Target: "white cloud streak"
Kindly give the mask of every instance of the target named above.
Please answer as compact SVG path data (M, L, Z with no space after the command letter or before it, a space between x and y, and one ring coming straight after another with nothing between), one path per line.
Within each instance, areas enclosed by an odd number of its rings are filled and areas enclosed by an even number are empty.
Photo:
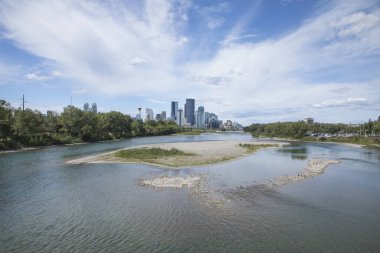
M45 81L63 77L63 73L60 72L55 70L56 71L52 71L50 74L46 75L41 74L37 73L29 73L25 75L26 78L30 80L39 81Z

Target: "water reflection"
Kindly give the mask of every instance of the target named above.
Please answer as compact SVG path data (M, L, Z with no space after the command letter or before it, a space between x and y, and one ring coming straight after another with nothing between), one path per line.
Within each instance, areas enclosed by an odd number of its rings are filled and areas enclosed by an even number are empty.
M308 157L308 150L306 146L293 145L289 145L277 150L278 153L281 153L290 156L292 160L306 160Z
M291 159L296 160L306 160L308 158L307 155L300 155L292 154L291 157Z

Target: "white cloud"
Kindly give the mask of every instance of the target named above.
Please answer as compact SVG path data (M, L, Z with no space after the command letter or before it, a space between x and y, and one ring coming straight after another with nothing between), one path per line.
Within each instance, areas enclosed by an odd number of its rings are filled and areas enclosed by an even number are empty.
M28 73L30 74L26 74L26 77L31 80L36 80L41 81L51 79L47 76L41 75L39 75L35 73Z
M375 26L379 21L379 17L373 14L369 14L362 11L361 11L345 16L338 20L334 20L331 24L332 27L338 30L337 34L340 38L348 36L356 36L360 33Z
M218 28L224 24L225 20L224 18L212 18L214 19L210 19L207 23L207 28L210 29L214 29Z
M133 58L130 62L131 65L136 65L145 64L146 62L146 60L142 58L136 57L137 58Z
M320 103L312 105L312 107L319 108L324 108L343 107L347 107L351 109L357 109L364 106L368 106L369 104L369 100L366 98L362 98L358 97L360 98L350 98L343 100L326 100Z
M30 80L40 81L44 81L53 79L63 77L63 74L61 72L57 71L52 71L50 74L46 75L41 74L37 73L29 73L25 75L26 78Z
M176 77L170 74L175 65L176 54L187 41L187 37L173 31L172 26L178 20L183 18L183 9L175 10L169 2L149 0L144 5L143 16L121 3L113 1L111 5L105 2L81 1L72 1L5 1L1 2L0 21L5 30L5 37L13 42L19 47L34 55L44 58L61 66L62 72L67 73L65 76L86 86L82 88L97 90L102 93L122 95L143 94L151 92L164 92L176 84ZM31 72L28 78L42 80L47 79L40 75ZM142 65L144 62L144 67L136 70L135 65Z
M319 111L329 106L341 110L346 108L342 105L359 106L367 109L380 103L375 94L380 94L380 82L370 83L378 76L370 75L363 82L333 81L324 76L330 71L340 70L343 76L355 75L352 70L359 64L367 63L377 57L377 64L380 51L380 7L373 0L353 1L327 1L325 6L314 16L306 20L296 29L278 38L252 43L244 40L256 36L247 26L260 8L262 1L256 1L225 36L219 44L213 45L211 58L203 58L199 61L183 60L184 51L190 43L201 41L197 34L186 34L183 29L190 20L189 9L195 9L203 16L206 26L211 29L218 29L225 22L223 14L231 9L227 2L204 8L193 5L190 0L176 2L147 0L139 12L119 2L69 1L2 1L0 11L0 23L5 30L5 36L21 49L57 64L60 72L47 74L37 72L29 73L27 79L42 80L63 76L81 84L74 89L113 95L144 95L158 101L168 101L174 97L178 100L193 96L205 106L207 111L214 111L224 118L237 118L247 116L245 124L258 119L278 119L309 116L335 117L331 115L323 116ZM265 118L263 112L270 116Z
M225 82L228 82L229 80L229 78L221 76L193 76L189 78L190 81L197 82L197 83L209 85L214 86L218 86Z
M211 60L190 63L187 67L190 76L201 77L225 77L227 81L219 83L218 89L202 85L202 98L212 97L219 100L230 102L231 106L223 107L210 103L208 107L224 115L237 116L236 112L241 112L246 115L253 111L268 112L269 117L273 120L283 117L291 118L296 115L300 118L311 114L329 120L337 115L324 115L319 112L324 106L335 105L335 109L347 111L339 116L343 119L349 117L349 110L360 107L369 113L374 111L374 104L380 105L379 99L375 99L376 94L380 94L380 84L370 85L371 80L378 76L368 76L364 82L333 82L309 78L309 76L323 76L329 71L344 70L344 68L352 68L360 63L372 62L374 55L380 56L380 26L375 21L379 15L380 8L371 1L363 1L345 6L346 2L330 5L319 14L303 23L298 29L276 40L269 40L256 43L240 43L233 38L242 34L244 22L226 36L223 46ZM342 33L349 27L353 27L356 32L355 36L336 39L331 39L330 35ZM344 96L352 98L346 99L341 97L342 93L329 91L345 89ZM194 85L200 83L201 79L190 79ZM359 18L354 15L363 11L367 14L359 14ZM348 72L346 76L359 74ZM339 24L343 19L345 25ZM334 26L328 25L335 23L339 25ZM249 121L257 119L253 116ZM310 104L319 106L309 107Z
M89 93L89 90L87 89L79 89L77 90L72 90L72 94L85 94Z
M157 104L169 104L169 101L165 101L154 99L149 99L150 102Z
M52 77L63 77L64 76L63 73L62 73L58 71L52 71L51 74Z

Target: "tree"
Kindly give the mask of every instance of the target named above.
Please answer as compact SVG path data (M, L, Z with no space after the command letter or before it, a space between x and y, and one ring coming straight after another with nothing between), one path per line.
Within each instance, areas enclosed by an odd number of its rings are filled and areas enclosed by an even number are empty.
M15 112L15 120L13 125L15 136L15 140L19 142L24 145L29 145L33 146L40 145L44 145L44 139L46 138L46 134L44 134L44 118L41 112L37 111L38 110L33 111L30 109L22 110L18 108Z
M12 129L11 127L13 119L13 109L10 104L4 100L0 100L0 138L10 137L12 133Z
M60 122L62 125L62 129L61 133L66 133L74 137L79 137L81 129L85 126L84 120L84 116L83 118L84 113L79 109L75 107L70 105L70 106L65 107L63 113L62 113L60 118Z

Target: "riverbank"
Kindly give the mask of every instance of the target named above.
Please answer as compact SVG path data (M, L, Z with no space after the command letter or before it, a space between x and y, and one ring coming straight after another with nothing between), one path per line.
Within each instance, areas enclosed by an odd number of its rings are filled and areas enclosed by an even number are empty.
M22 152L26 151L35 150L39 149L52 147L67 146L71 146L82 145L92 143L90 142L79 142L77 143L59 144L60 145L56 144L52 145L41 146L27 147L15 149L3 150L0 151L0 154L5 154L9 153ZM106 142L104 141L99 141L102 142Z
M290 138L272 137L260 137L257 139L267 139L275 141L284 141L292 143L293 142L298 142L317 143L336 144L338 144L346 146L358 148L369 147L375 147L379 148L380 146L376 144L369 144L369 145L354 143L349 142L327 141L322 141L315 139L316 140L308 139L296 139Z
M190 142L164 143L143 145L114 151L94 156L90 156L78 159L67 161L68 164L93 163L139 163L152 165L171 168L179 168L197 166L219 163L237 159L250 154L258 150L266 148L279 147L289 143L281 142L273 142L268 141L256 142L226 141L204 141L200 142ZM170 150L175 149L185 153L186 155L167 156L145 159L138 159L134 158L130 159L126 159L117 155L120 150L124 152L130 150L143 149L157 149Z

